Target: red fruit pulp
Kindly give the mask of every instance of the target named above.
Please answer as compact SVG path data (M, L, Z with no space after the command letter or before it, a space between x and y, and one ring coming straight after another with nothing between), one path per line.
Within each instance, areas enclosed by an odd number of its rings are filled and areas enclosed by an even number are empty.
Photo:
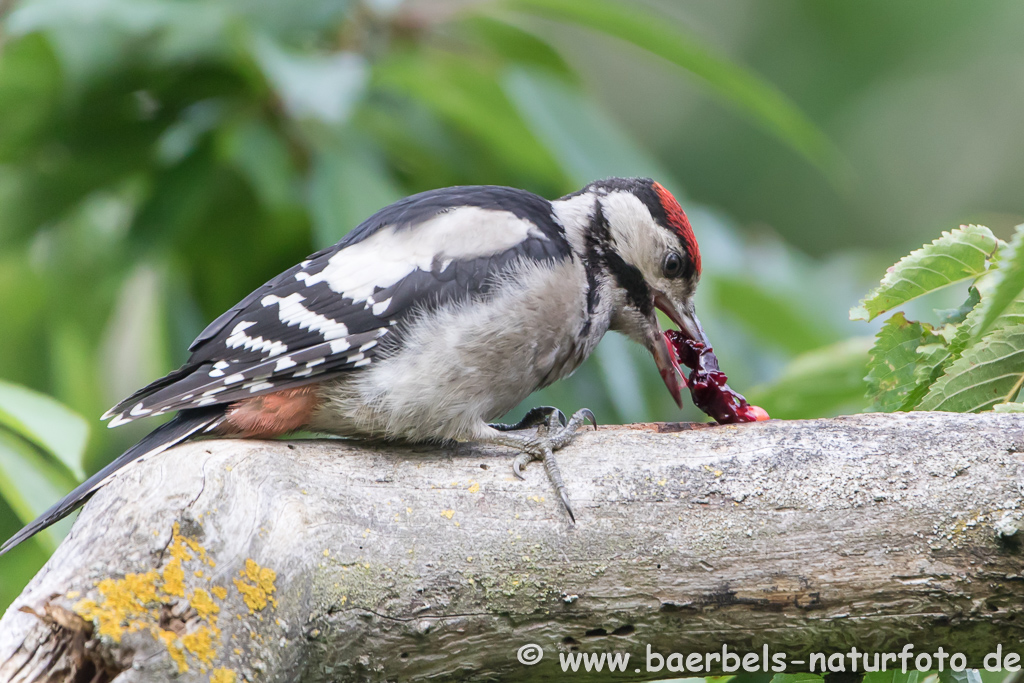
M719 368L717 359L712 348L698 341L692 340L677 330L668 330L666 337L679 362L692 370L685 380L690 390L692 400L697 407L721 424L761 421L769 419L767 412L760 407L749 405L743 396L732 390L726 383L727 377Z

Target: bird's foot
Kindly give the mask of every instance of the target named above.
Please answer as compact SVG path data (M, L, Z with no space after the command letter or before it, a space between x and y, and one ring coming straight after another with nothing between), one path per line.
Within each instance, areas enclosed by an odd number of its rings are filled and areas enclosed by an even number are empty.
M513 462L513 471L516 476L523 480L522 468L530 462L536 460L542 461L550 479L572 521L576 522L562 477L554 457L553 453L567 445L575 438L578 429L588 420L597 428L596 418L590 409L581 409L567 420L561 411L552 407L539 407L530 410L522 420L514 425L490 425L500 433L488 441L518 449L520 453Z
M530 409L522 419L517 423L510 425L508 424L496 423L489 424L490 427L502 432L518 431L542 425L552 427L556 418L560 426L564 427L567 423L565 416L559 409L549 406L541 406Z

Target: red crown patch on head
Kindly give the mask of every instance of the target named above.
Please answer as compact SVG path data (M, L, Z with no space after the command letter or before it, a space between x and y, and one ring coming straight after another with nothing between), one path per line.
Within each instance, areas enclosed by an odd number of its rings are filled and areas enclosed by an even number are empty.
M667 222L678 234L682 240L688 255L694 264L697 274L701 274L701 260L700 253L696 238L691 226L681 206L671 193L658 182L654 182L652 186L658 196L666 215Z

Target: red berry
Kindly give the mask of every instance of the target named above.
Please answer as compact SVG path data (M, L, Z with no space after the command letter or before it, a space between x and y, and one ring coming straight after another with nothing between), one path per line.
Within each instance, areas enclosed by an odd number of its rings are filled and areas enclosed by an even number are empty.
M770 419L770 417L766 410L758 406L750 406L748 413L754 416L755 421L766 421Z

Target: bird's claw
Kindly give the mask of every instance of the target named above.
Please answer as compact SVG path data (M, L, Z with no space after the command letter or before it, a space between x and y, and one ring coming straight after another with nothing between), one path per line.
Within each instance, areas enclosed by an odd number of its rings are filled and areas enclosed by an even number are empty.
M540 407L529 410L522 420L514 425L494 424L490 426L503 433L492 441L516 448L521 451L512 462L513 474L520 479L524 479L523 468L533 460L540 460L544 463L548 476L555 488L571 520L575 523L575 516L561 475L554 457L553 452L569 444L576 435L578 429L588 421L597 429L596 417L590 409L580 409L567 420L564 414L555 407ZM510 432L528 429L536 426L536 433L518 435Z
M526 452L521 452L514 460L512 465L514 474L521 480L526 480L521 469L536 458L533 454Z

